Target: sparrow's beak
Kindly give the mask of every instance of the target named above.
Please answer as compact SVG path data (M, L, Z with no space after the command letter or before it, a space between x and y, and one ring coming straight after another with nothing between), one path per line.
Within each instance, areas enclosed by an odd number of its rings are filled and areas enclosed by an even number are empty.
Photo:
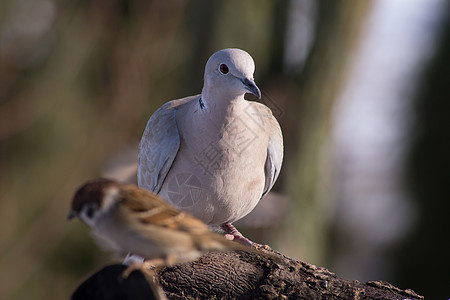
M70 210L67 216L67 220L69 220L69 221L77 216L76 212L72 210Z
M254 81L247 78L243 79L242 78L242 83L244 84L246 88L249 92L257 97L259 98L257 99L261 99L261 94L260 90L256 85Z

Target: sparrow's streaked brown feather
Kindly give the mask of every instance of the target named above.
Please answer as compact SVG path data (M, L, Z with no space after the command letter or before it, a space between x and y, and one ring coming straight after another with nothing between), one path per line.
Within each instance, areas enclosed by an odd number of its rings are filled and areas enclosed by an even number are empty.
M111 180L102 179L88 182L77 191L73 200L70 216L77 216L92 228L93 234L100 246L119 254L134 253L149 259L161 258L165 260L167 265L195 260L206 251L215 250L225 251L230 250L241 250L266 255L262 252L247 246L225 239L222 235L211 232L206 224L187 213L176 209L156 195L146 190L141 189L134 185L124 185Z
M121 200L124 204L123 206L135 213L137 219L144 224L159 226L175 230L198 234L210 232L206 224L187 213L178 210L154 194L146 190L138 189L133 185L123 185L120 194ZM147 199L150 201L143 201L140 199Z

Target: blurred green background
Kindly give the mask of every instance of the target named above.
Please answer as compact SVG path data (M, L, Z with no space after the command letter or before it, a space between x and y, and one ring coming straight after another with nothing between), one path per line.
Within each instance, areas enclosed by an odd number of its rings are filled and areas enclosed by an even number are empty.
M256 214L252 218L271 222L244 222L241 226L248 237L298 259L326 267L346 279L365 281L382 279L434 299L450 296L448 215L450 211L449 201L450 105L449 89L450 43L449 2L434 0L323 1L303 0L279 1L155 1L99 0L95 1L3 0L0 7L0 299L65 299L86 276L114 260L95 246L86 227L79 222L68 223L65 218L73 192L87 179L116 175L116 166L135 161L136 148L149 116L164 102L201 92L204 65L211 54L222 48L237 47L250 52L256 63L255 80L263 92L262 102L272 108L282 127L286 149L282 172L274 189L281 197L276 206L281 214L274 217Z

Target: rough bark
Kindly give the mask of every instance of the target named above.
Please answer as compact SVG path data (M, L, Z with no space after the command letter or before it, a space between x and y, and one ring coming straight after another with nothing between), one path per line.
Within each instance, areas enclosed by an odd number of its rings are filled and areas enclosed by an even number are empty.
M274 257L238 251L236 252L210 252L203 256L199 260L186 264L166 268L158 271L159 281L169 299L424 299L411 290L402 290L382 281L372 281L364 283L342 279L326 269L303 262L291 259L273 251L269 251ZM102 268L78 286L71 299L155 299L146 277L139 271L134 272L125 280L121 275L127 266L116 264Z

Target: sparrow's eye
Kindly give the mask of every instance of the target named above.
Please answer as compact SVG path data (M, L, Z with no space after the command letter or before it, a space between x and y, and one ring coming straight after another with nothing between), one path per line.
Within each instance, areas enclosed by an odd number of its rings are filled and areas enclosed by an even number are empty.
M220 64L219 69L220 73L225 74L227 74L229 71L229 69L227 65L225 64Z
M88 205L87 210L86 208L86 213L87 217L92 218L94 214L95 210L95 209L93 205Z

